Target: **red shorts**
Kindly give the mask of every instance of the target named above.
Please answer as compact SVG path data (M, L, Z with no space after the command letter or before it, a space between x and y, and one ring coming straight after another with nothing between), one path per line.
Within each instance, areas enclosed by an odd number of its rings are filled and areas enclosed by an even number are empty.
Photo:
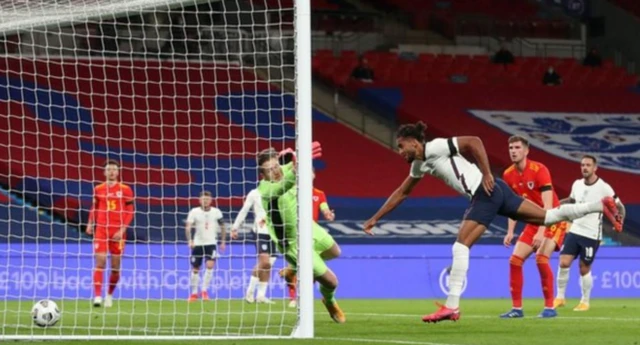
M126 233L126 231L120 240L112 240L113 236L122 228L112 228L96 227L93 243L94 243L94 253L107 253L107 251L113 255L122 255L124 248Z
M544 236L553 240L556 244L555 251L559 251L562 246L566 232L568 228L568 224L565 222L561 222L546 228ZM527 224L520 235L518 240L531 246L532 246L534 238L538 230L539 226L535 225Z

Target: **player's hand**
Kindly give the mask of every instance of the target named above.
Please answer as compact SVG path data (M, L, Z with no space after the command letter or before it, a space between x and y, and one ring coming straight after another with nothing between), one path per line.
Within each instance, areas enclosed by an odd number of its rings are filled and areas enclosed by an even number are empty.
M85 231L87 235L93 235L93 226L91 225L89 225L87 226Z
M376 225L377 221L376 219L372 218L371 217L364 225L364 232L368 234L369 235L373 236L373 227Z
M119 241L121 240L123 236L123 232L121 231L119 231L115 233L112 238L115 241Z
M334 210L326 209L328 210L323 211L323 216L324 216L326 220L330 221L334 221L335 219L335 214Z
M532 248L535 250L539 249L542 245L545 239L545 231L544 227L540 227L538 231L534 237L532 241Z
M483 176L482 184L485 191L489 196L493 191L495 185L495 181L493 175L489 173L484 175Z
M194 244L192 240L189 240L188 243L189 248L192 249L194 248Z
M234 240L238 238L238 230L236 229L232 229L231 233L230 234L231 239L233 239Z
M222 242L219 247L220 252L224 252L226 248L226 246L225 242Z
M318 141L314 141L312 144L312 159L314 159L322 157L322 149L321 145Z
M508 232L505 236L503 242L503 243L505 246L505 247L509 248L511 245L514 235L515 234L511 233Z

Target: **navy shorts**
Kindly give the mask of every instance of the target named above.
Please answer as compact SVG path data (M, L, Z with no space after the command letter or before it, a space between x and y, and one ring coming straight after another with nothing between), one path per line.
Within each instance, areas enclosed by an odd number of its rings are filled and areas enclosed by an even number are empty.
M589 238L569 232L566 236L560 251L560 255L572 255L574 258L579 256L581 261L589 267L593 262L600 244L599 240Z
M268 234L256 234L256 248L258 254L268 254L273 257L277 255L277 251L275 247L275 243L271 240L271 236Z
M472 198L471 203L465 213L464 220L471 220L488 227L497 215L501 215L507 217L516 218L517 211L521 205L524 199L516 194L502 179L496 178L493 192L489 196L485 191L482 185L479 185Z
M193 247L191 255L191 263L192 267L197 268L201 266L203 260L206 261L215 260L217 257L217 245L197 245Z

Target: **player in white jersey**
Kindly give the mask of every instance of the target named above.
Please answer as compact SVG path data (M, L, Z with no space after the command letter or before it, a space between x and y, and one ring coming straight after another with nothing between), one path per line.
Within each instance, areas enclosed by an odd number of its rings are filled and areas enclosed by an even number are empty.
M558 288L554 306L560 307L565 305L565 293L569 278L569 269L576 257L580 256L580 284L582 292L581 302L572 310L577 311L589 311L590 295L593 284L593 278L591 274L591 267L602 239L603 221L601 213L592 213L573 221L560 252L560 260L557 281ZM586 154L581 161L581 170L583 178L575 181L572 187L570 196L560 202L564 204L571 203L582 204L602 199L604 197L613 197L619 209L619 219L622 224L626 212L624 206L615 193L612 187L597 175L597 161L595 157ZM622 228L616 230L621 232Z
M468 270L470 248L479 238L498 214L516 220L538 225L551 225L563 221L576 219L588 214L603 211L615 226L621 226L617 219L618 212L612 197L607 197L600 201L582 204L563 205L557 208L545 210L534 203L516 195L502 179L494 179L482 141L478 137L464 136L445 139L440 138L425 142L426 125L421 121L416 124L401 125L396 134L396 141L399 154L411 164L410 174L389 198L377 213L364 224L364 232L371 234L376 222L403 202L426 173L442 180L452 188L470 199L471 203L466 212L459 231L457 239L452 249L453 257L449 279L449 292L447 300L437 311L422 318L423 322L437 322L445 320L456 320L460 318L459 302L463 284ZM471 156L479 165L471 163L464 155Z
M200 206L190 210L186 222L185 232L189 247L191 250L191 259L192 271L190 280L191 292L188 302L192 302L198 299L198 287L200 279L199 270L204 259L206 267L201 291L201 296L204 301L209 299L207 290L210 285L213 275L213 270L217 254L217 240L218 232L221 233L219 250L224 252L225 248L226 230L222 213L219 209L211 206L212 200L211 192L203 191L199 197ZM196 229L192 239L192 228Z
M254 219L253 230L256 236L256 247L258 255L258 261L253 269L248 288L245 296L245 300L250 303L254 302L272 304L274 303L266 297L266 293L271 273L271 269L276 260L276 250L270 236L269 231L266 225L266 213L262 204L262 199L258 189L253 189L247 195L242 208L239 212L232 226L232 234L236 234L244 222L250 210L253 210ZM257 288L257 296L254 297Z

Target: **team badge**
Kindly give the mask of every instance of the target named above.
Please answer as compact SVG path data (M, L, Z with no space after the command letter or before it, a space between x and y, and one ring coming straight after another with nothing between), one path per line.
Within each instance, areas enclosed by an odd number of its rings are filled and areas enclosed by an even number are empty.
M118 197L118 198L122 197L122 192L121 191L117 191L116 193L116 197Z
M528 182L527 183L527 187L531 190L533 190L535 185L536 184L532 181Z

